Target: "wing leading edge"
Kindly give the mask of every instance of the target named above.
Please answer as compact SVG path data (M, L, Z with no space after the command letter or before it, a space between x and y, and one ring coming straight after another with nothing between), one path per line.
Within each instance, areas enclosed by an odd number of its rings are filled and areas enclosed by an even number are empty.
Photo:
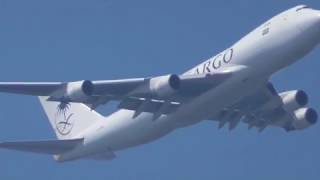
M93 109L100 105L104 104L110 101L118 101L122 102L120 108L136 109L131 106L129 108L129 104L133 104L134 98L137 105L142 99L147 99L158 103L152 103L153 105L162 104L158 102L176 102L181 103L219 85L229 78L234 73L232 72L240 69L238 68L229 68L232 70L226 71L226 70L212 74L206 74L192 75L188 74L182 75L176 75L172 74L150 78L138 78L114 80L92 81L87 80L71 82L37 82L33 83L23 82L0 82L0 92L12 93L37 96L48 96L48 101L57 101L65 104L70 102L87 104L89 106Z

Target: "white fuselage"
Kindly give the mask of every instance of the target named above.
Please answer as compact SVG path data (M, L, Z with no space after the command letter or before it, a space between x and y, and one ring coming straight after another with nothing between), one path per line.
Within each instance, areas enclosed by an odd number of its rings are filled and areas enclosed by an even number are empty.
M158 119L154 120L152 113L142 113L133 119L135 111L121 109L110 115L103 120L95 124L78 136L84 138L84 144L81 146L65 154L61 155L61 159L70 159L110 150L115 151L150 142L167 134L175 129L195 124L203 120L216 114L221 108L236 102L240 98L252 92L261 84L266 82L272 74L293 63L305 55L317 45L320 39L320 12L312 9L308 9L296 11L300 6L284 12L274 17L251 32L229 48L199 65L188 71L185 74L213 73L226 70L233 66L238 68L234 76L217 87L208 91L184 104L174 113L167 115L163 115Z

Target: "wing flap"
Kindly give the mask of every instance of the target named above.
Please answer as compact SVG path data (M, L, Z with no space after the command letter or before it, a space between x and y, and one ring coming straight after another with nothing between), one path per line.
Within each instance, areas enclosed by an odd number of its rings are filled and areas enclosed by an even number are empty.
M125 109L143 112L156 113L161 109L161 114L168 114L173 112L178 108L180 104L177 102L170 102L168 103L162 100L148 99L142 98L138 98L130 97L132 98L127 98L120 103L118 107L120 109ZM165 104L165 108L161 108L164 106Z
M260 88L254 93L248 96L244 97L238 102L229 107L225 107L225 108L211 119L217 119L220 123L230 123L230 127L235 128L233 127L237 125L232 124L232 120L230 120L230 116L235 112L240 112L242 117L241 119L244 123L248 124L249 129L256 127L260 131L264 130L268 126L274 126L286 128L288 123L293 121L294 119L293 115L287 111L283 108L283 104L278 94L275 89L271 83L267 83L266 85Z
M0 148L2 148L20 151L24 151L36 153L51 154L60 154L65 152L71 150L79 144L83 142L83 141L82 137L81 139L57 140L52 140L34 141L30 141L4 142L0 143Z

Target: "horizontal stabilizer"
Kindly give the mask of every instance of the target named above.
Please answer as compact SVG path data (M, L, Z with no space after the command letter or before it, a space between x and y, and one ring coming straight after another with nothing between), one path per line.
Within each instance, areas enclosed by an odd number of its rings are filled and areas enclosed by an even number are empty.
M81 139L57 140L53 140L35 141L30 141L10 142L4 142L0 143L0 148L10 149L14 150L31 152L35 153L52 154L60 154L65 152L71 150L78 145L78 144L83 142L83 141L82 137Z

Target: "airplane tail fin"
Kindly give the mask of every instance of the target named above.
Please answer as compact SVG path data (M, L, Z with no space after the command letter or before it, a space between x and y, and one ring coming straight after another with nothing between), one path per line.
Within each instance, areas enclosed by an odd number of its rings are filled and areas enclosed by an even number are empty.
M103 119L104 117L84 104L80 103L70 103L63 105L60 104L60 102L47 101L48 97L44 96L39 96L39 99L42 106L58 139L71 139L75 137L80 133L99 120Z

